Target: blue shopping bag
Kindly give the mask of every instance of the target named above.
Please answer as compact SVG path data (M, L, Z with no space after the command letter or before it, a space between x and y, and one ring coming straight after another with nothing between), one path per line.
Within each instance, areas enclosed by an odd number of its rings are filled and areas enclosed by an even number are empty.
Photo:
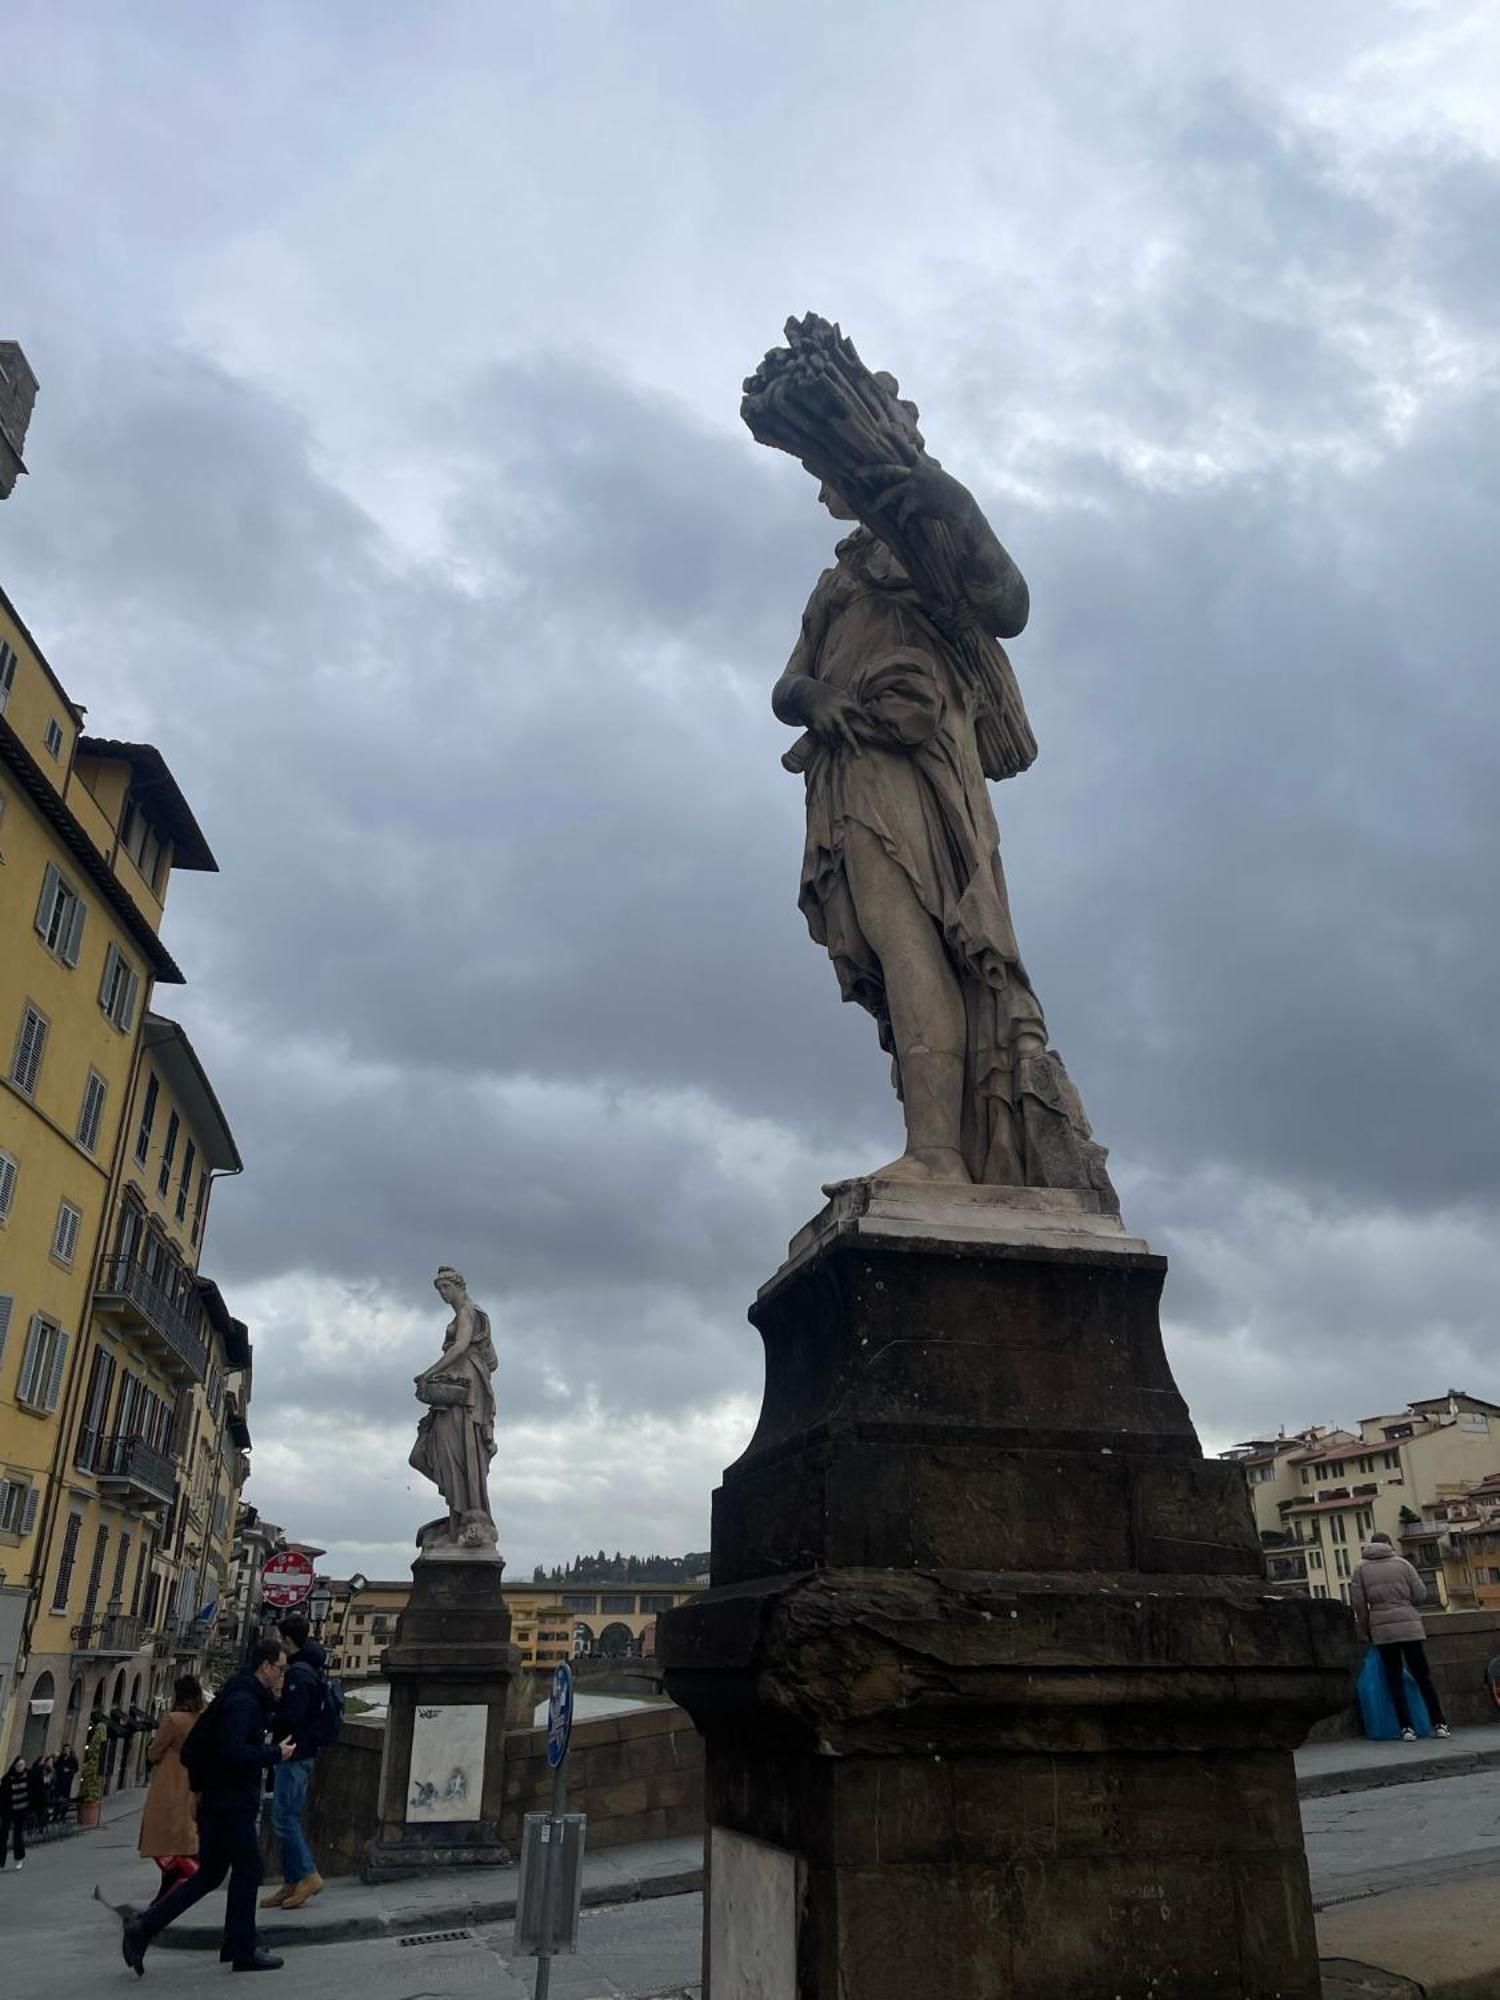
M1381 1658L1376 1648L1372 1645L1368 1648L1357 1679L1357 1695L1365 1736L1375 1740L1399 1739L1400 1729ZM1431 1734L1430 1720L1422 1697L1410 1673L1403 1665L1403 1685L1412 1726L1420 1737Z

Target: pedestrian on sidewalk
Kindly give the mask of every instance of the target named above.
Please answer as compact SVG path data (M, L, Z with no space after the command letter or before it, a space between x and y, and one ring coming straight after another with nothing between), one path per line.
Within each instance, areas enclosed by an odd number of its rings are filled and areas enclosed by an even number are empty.
M55 1821L65 1820L72 1800L72 1790L80 1767L70 1742L65 1744L56 1761L53 1794L53 1817Z
M275 1770L272 1819L284 1878L280 1886L262 1899L261 1907L296 1910L325 1887L302 1826L314 1760L323 1741L322 1726L327 1685L325 1648L311 1636L307 1619L297 1614L283 1619L278 1628L288 1654L288 1667L276 1724L276 1735L291 1737L297 1746L291 1758Z
M201 1685L194 1675L182 1675L175 1681L172 1707L157 1728L146 1753L151 1775L138 1838L138 1854L155 1861L161 1874L156 1902L197 1873L198 1832L192 1791L181 1751L205 1707Z
M49 1753L37 1758L30 1768L31 1821L39 1839L43 1836L50 1821L55 1780L55 1757Z
M1397 1553L1389 1535L1376 1533L1362 1551L1362 1559L1352 1574L1350 1601L1360 1636L1378 1651L1404 1742L1417 1741L1404 1688L1404 1669L1409 1669L1427 1707L1436 1737L1447 1738L1450 1734L1425 1651L1425 1630L1418 1608L1426 1600L1426 1589L1415 1567Z
M8 1852L13 1847L17 1871L23 1868L26 1850L24 1833L27 1816L31 1809L31 1786L30 1775L24 1757L18 1755L0 1778L0 1869L6 1867Z
M289 1739L273 1745L268 1733L285 1677L285 1653L280 1641L261 1641L251 1652L249 1666L233 1676L184 1740L184 1764L197 1800L199 1871L139 1915L125 1920L121 1948L126 1964L141 1976L147 1947L162 1930L229 1878L221 1961L231 1961L235 1972L280 1969L284 1960L259 1948L256 1939L256 1894L261 1878L258 1837L258 1813L264 1773L292 1755L296 1745Z

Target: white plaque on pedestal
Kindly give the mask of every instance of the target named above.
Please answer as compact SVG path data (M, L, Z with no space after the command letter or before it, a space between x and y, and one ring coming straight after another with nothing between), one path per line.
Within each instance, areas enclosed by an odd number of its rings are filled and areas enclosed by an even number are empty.
M709 1828L709 1977L712 2000L796 2000L798 1861L796 1854L719 1826Z
M486 1704L417 1706L414 1716L406 1814L407 1824L474 1821L480 1819L488 1711Z

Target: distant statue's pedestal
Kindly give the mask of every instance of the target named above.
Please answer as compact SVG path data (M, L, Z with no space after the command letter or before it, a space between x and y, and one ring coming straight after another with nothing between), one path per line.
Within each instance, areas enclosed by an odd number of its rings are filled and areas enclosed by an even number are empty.
M1240 1469L1204 1458L1162 1350L1157 1309L1166 1264L1082 1192L850 1182L803 1232L750 1313L766 1345L766 1392L757 1434L714 1498L712 1590L658 1622L667 1686L707 1739L706 1975L710 2000L879 2000L920 1991L971 2000L1318 2000L1317 1956L1291 1755L1311 1723L1347 1704L1355 1646L1344 1606L1271 1594Z
M501 1865L513 1858L500 1837L506 1729L512 1688L520 1673L521 1655L511 1643L511 1620L502 1595L503 1560L494 1550L427 1551L412 1565L413 1592L381 1664L391 1686L380 1782L379 1820L361 1871L365 1881L387 1881L460 1865Z

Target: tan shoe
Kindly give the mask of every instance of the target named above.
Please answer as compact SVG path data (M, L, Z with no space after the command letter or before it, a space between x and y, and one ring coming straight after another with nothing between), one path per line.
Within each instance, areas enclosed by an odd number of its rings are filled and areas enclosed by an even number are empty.
M283 1882L279 1887L261 1899L260 1908L265 1909L282 1907L293 1893L295 1884Z
M293 1886L282 1901L282 1907L288 1910L293 1910L301 1907L325 1887L324 1880L319 1873L314 1872Z

